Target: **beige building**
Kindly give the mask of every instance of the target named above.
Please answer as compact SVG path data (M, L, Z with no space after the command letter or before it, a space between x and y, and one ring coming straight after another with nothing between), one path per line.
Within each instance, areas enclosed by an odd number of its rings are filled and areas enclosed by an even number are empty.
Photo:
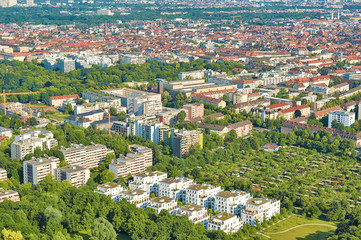
M190 150L193 145L198 144L199 144L202 149L203 145L203 135L200 131L196 130L189 130L191 131L185 130L180 130L179 132L174 134L173 143L173 154L178 157L184 157Z
M120 194L120 198L123 199L125 199L131 203L137 205L135 206L144 208L146 207L149 200L149 196L147 192L142 190L134 189L136 190L132 190L124 191Z
M58 166L60 162L59 158L53 157L48 157L46 158L32 158L31 160L25 161L23 163L23 173L24 183L29 182L35 185L41 182L47 175L52 174L50 175L55 175L55 171Z
M191 104L187 104L183 106L184 111L185 109L186 115L186 119L189 120L199 117L203 117L204 115L204 105L200 103L193 103Z
M7 180L7 171L4 169L0 168L0 181L4 181Z
M73 186L78 187L79 187L86 184L90 177L90 170L87 168L79 166L74 165L70 165L65 167L56 169L56 179L60 181L61 182L65 180L68 180Z
M5 190L1 188L0 189L0 203L1 203L5 200L9 200L15 202L21 201L20 200L20 198L18 192L11 190Z
M204 207L192 204L188 205L184 205L179 208L176 213L179 216L187 216L187 218L195 224L200 223L202 223L203 226L207 228L208 222L210 217L206 208Z

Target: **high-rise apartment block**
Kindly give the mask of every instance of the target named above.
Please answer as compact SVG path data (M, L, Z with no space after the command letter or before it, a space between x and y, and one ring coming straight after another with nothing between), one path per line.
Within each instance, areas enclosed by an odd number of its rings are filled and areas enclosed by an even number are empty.
M34 153L35 149L38 147L43 150L46 149L50 149L54 147L58 144L57 140L53 138L53 133L44 129L38 129L31 132L18 136L15 137L15 141L11 144L11 155L12 159L16 158L22 160L27 154Z
M68 166L56 169L56 179L60 181L61 182L65 180L68 180L72 185L76 187L80 187L81 185L86 184L90 177L90 170L87 168L81 166L71 165L69 166Z
M135 174L139 173L144 172L147 167L152 166L152 157L150 158L152 150L146 147L137 145L131 145L130 148L132 151L125 156L125 155L120 155L118 159L117 160L113 160L111 164L109 166L109 170L113 172L115 174L115 178L124 177L125 177L129 174Z
M0 168L0 181L4 181L7 180L7 171L4 169Z
M203 117L204 115L204 105L200 103L193 103L191 104L187 104L183 106L184 111L185 109L186 115L186 119L189 120L199 117Z
M346 126L350 127L355 121L355 112L349 112L340 110L338 111L334 111L329 113L328 118L328 127L330 128L332 127L332 123L335 119L338 123L342 123L345 127Z
M178 157L184 157L190 150L193 145L198 144L199 144L202 149L203 145L203 133L197 130L189 130L191 131L185 130L181 130L177 133L174 133L173 144L173 154Z
M23 162L23 171L24 183L29 182L35 185L42 181L45 177L49 174L55 175L55 171L60 161L59 158L53 157L48 157L46 158L34 158L30 160L26 161Z
M81 144L78 145L74 144L69 148L60 147L62 148L59 150L63 153L65 161L72 165L76 165L88 168L94 168L98 166L101 162L105 161L106 155L110 153L110 154L114 154L114 151L109 149L104 145L100 144L96 144L92 143L91 145L87 146L85 146Z

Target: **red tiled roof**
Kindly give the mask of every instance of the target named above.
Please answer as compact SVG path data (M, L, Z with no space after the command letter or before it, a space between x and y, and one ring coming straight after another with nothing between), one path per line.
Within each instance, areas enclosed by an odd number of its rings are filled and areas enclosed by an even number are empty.
M57 96L53 96L49 98L53 100L58 99L64 99L75 98L79 98L79 95L77 94L73 94L75 95L69 95Z
M303 110L301 109L311 108L307 105L302 105L294 107L287 109L282 110L279 112L286 113L293 112L297 110Z

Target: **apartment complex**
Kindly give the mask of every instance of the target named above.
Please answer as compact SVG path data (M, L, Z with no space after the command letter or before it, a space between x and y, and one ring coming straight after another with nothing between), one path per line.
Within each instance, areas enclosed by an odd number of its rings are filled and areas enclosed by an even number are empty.
M20 198L18 192L11 190L5 190L1 188L0 189L0 203L1 203L5 200L9 200L15 202L21 201L20 200Z
M98 185L96 190L93 191L100 194L103 194L111 197L111 199L117 202L119 202L120 198L120 194L124 191L124 188L119 184L114 182L111 182L99 185Z
M49 105L52 106L56 107L60 107L62 106L64 102L71 101L75 101L80 96L77 94L73 94L75 95L69 95L57 96L53 96L49 98Z
M264 198L253 198L248 200L245 206L245 209L242 210L241 215L242 220L245 224L249 224L253 226L258 222L261 224L264 220L268 220L275 216L275 215L280 213L280 202L281 201L272 199Z
M166 197L157 197L150 199L150 200L147 206L147 207L152 208L153 208L159 215L160 211L164 210L171 211L176 209L177 207L177 203L174 199Z
M193 103L191 104L187 104L183 106L184 111L185 109L186 115L186 120L190 120L199 117L203 117L204 115L204 104L198 103Z
M133 181L129 182L129 186L131 190L137 189L145 191L149 194L154 193L158 196L159 188L159 182L167 178L167 173L156 171L152 172L147 172L136 174L133 177Z
M61 182L65 180L68 180L72 185L76 187L80 187L81 185L86 184L90 177L90 170L87 168L81 166L71 165L69 166L68 166L56 169L56 179Z
M221 213L217 215L213 217L212 217L207 226L207 229L211 231L214 230L221 230L229 234L237 232L238 230L242 228L243 224L243 222L236 216L232 214L226 213Z
M187 216L187 218L195 224L200 223L201 223L206 229L208 224L209 218L210 217L206 208L204 207L192 204L188 204L190 205L184 205L179 208L176 213L179 216Z
M190 150L193 145L198 144L199 144L202 149L203 145L203 135L200 131L194 130L189 130L191 131L185 130L180 130L179 132L175 133L174 132L173 145L173 154L178 157L184 157Z
M125 199L131 203L137 205L135 206L140 207L145 208L147 205L149 200L149 196L147 192L142 190L136 189L134 190L130 190L124 191L120 194L120 198L123 199Z
M40 158L32 158L31 160L25 161L23 163L23 173L24 183L29 182L35 185L39 183L49 174L55 175L55 171L58 166L60 161L59 158L53 157L42 158L44 157Z
M350 127L355 121L355 112L349 112L341 110L337 111L334 111L329 113L328 118L328 127L331 128L332 126L332 122L336 120L338 123L342 123L344 126L348 126Z
M99 166L99 164L105 160L107 154L114 154L114 151L109 149L104 145L100 144L96 144L92 143L91 145L87 146L85 146L81 144L72 144L70 148L61 147L60 150L63 153L65 161L72 165L76 165L88 168L94 168L98 166Z
M113 96L121 99L122 106L127 107L128 114L133 114L137 116L140 115L153 115L162 111L162 107L161 94L151 93L132 89L126 88L119 88L117 89L102 90L103 93L111 94Z
M213 210L216 211L223 212L235 215L239 215L241 211L244 207L249 199L253 197L249 193L237 191L223 191L218 193L215 197L214 207Z
M7 171L4 169L0 168L0 181L4 181L7 180Z
M184 201L186 193L186 189L195 182L191 179L183 177L177 177L175 178L167 178L159 182L159 188L158 195L180 200L180 201Z
M125 177L129 174L135 174L139 173L144 172L147 167L152 166L152 150L146 147L138 145L130 145L131 152L126 155L120 155L118 159L113 161L109 166L109 170L115 174L115 178Z
M219 192L222 191L221 187L208 184L195 184L190 186L186 189L185 200L184 202L187 203L201 206L206 207L211 207L213 210L214 199L215 195Z
M15 140L11 145L11 157L12 159L16 158L22 160L27 154L34 153L35 149L38 147L43 150L46 149L50 149L54 147L58 144L57 140L53 138L53 133L44 129L38 129L19 136L15 136Z

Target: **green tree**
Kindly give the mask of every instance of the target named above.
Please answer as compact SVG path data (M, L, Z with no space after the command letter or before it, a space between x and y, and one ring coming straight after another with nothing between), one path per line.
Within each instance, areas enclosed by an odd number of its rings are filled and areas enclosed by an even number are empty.
M117 235L112 225L109 221L102 217L95 219L91 230L92 237L94 237L99 240L116 240L117 236Z

